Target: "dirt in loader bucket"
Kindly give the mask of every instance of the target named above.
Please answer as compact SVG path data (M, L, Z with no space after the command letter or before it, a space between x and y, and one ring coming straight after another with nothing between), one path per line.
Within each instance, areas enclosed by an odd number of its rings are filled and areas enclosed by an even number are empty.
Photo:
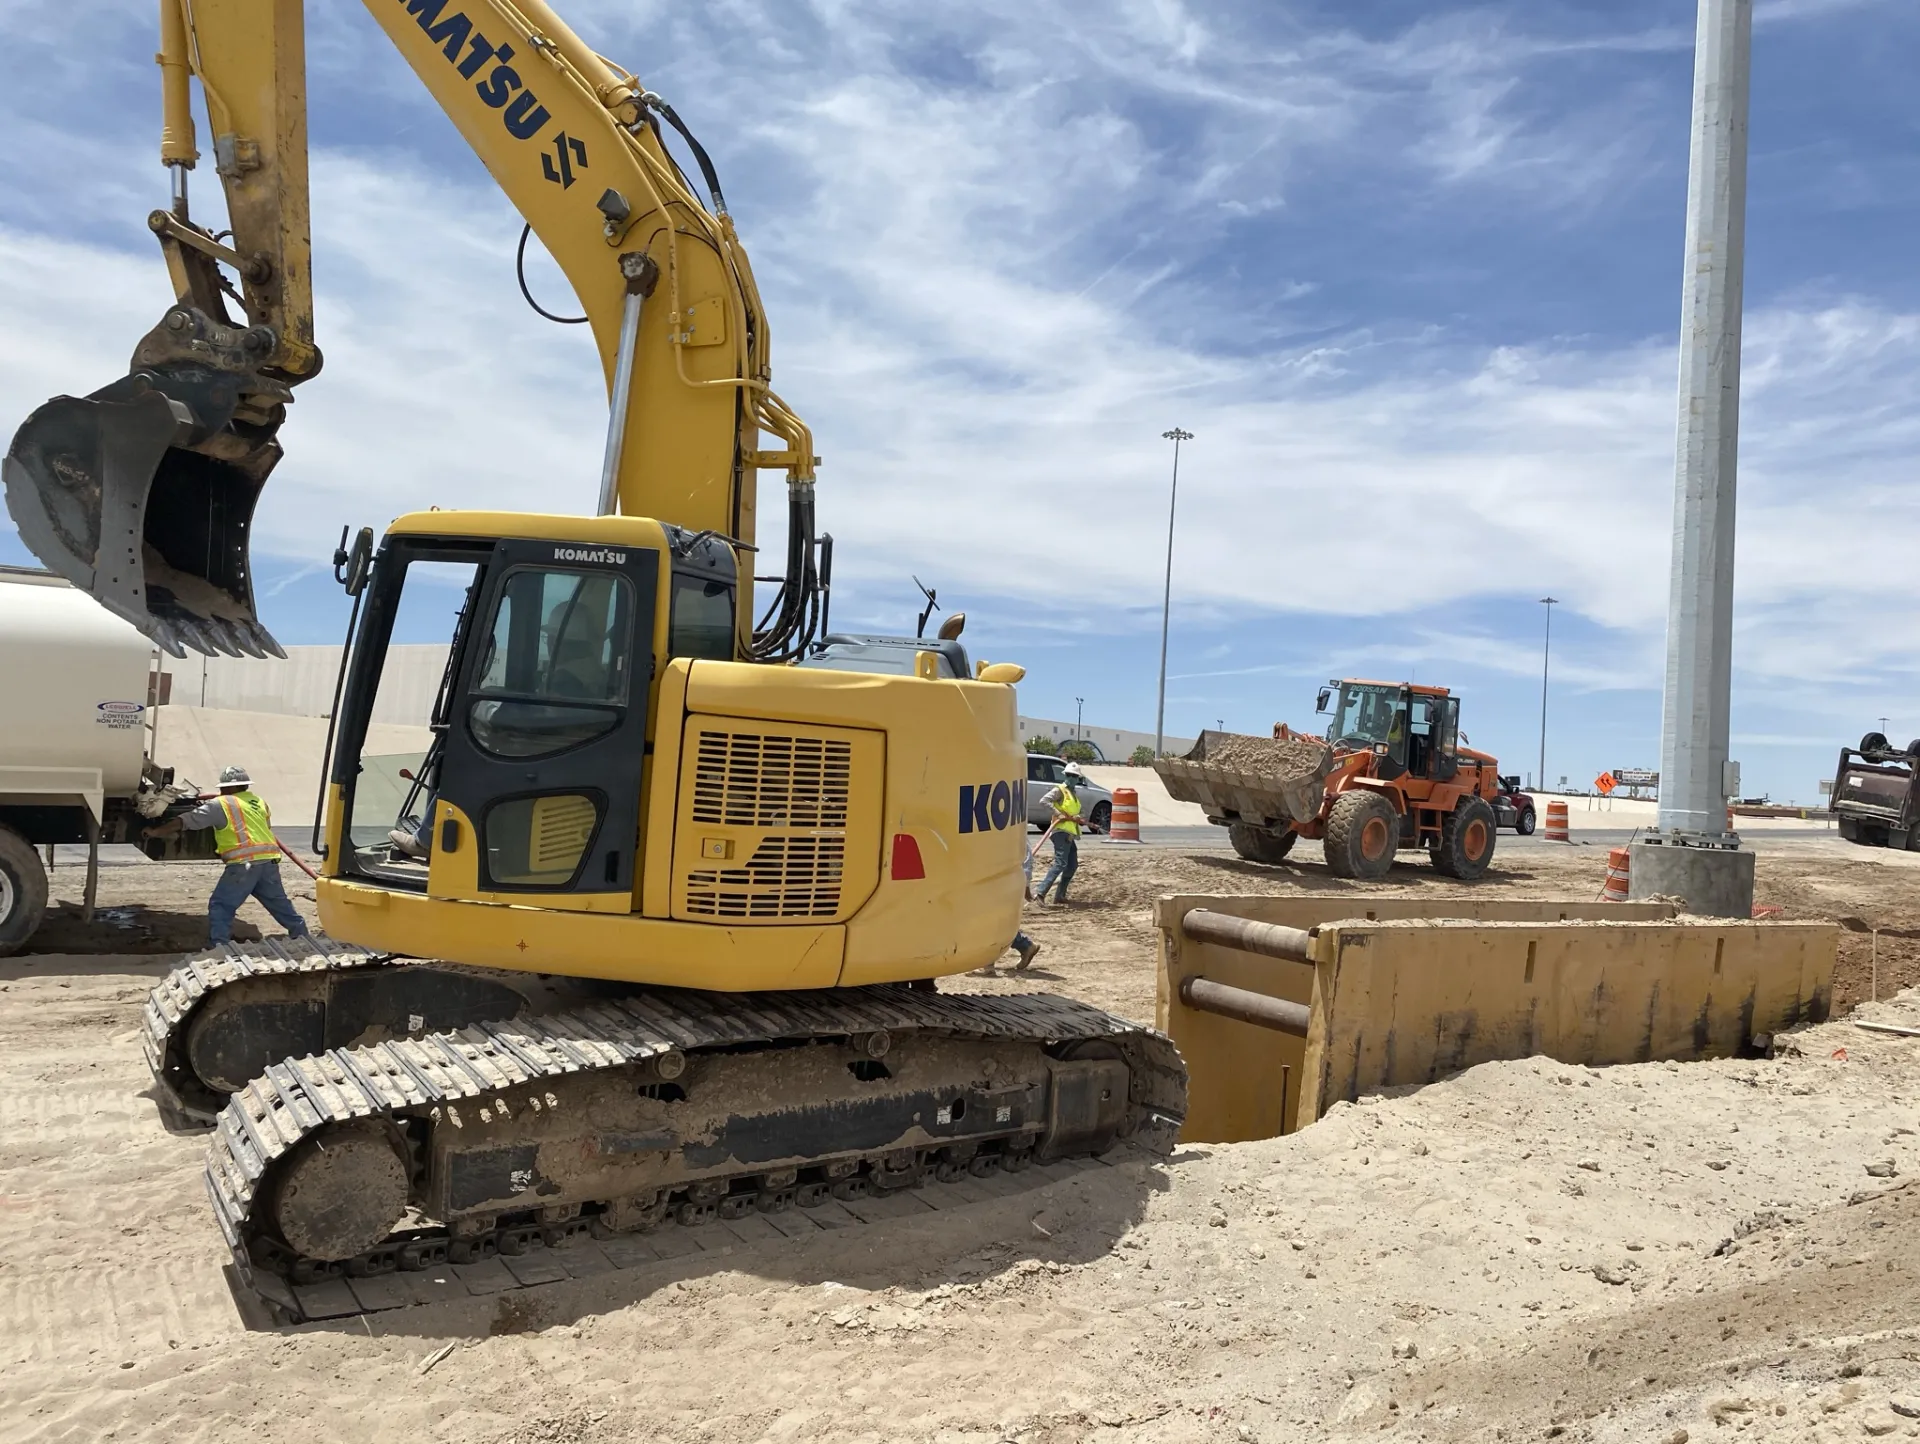
M1324 799L1323 780L1332 767L1333 753L1324 741L1308 738L1275 738L1235 734L1206 730L1183 759L1159 759L1153 764L1172 798L1202 805L1211 819L1236 818L1255 826L1282 827L1316 817Z
M1186 759L1284 782L1291 782L1309 778L1316 781L1326 773L1330 749L1318 739L1297 738L1281 739L1206 731Z
M280 417L258 410L262 379L248 371L244 356L261 348L248 331L225 338L237 355L219 365L177 360L142 366L142 355L162 332L193 329L191 321L179 329L164 323L136 350L134 371L85 397L57 396L33 412L15 434L1 467L8 509L26 546L44 563L178 657L190 648L209 654L285 656L255 615L248 564L248 540L254 505L281 451L273 438ZM177 347L180 337L167 333L165 350Z

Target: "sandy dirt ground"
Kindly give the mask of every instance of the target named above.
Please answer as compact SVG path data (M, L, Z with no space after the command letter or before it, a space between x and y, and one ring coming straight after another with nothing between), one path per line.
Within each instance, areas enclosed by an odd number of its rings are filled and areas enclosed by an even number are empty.
M136 1022L146 991L194 932L212 868L109 868L99 924L59 919L37 952L0 963L0 1440L417 1440L533 1444L790 1439L959 1442L1404 1440L1785 1441L1920 1437L1920 1188L1920 1041L1858 1030L1855 1017L1920 1025L1920 994L1863 1005L1877 951L1881 997L1919 980L1920 907L1905 871L1839 852L1760 858L1760 898L1791 916L1844 922L1839 1017L1793 1036L1777 1059L1588 1070L1535 1059L1487 1065L1413 1093L1361 1100L1287 1140L1182 1150L1161 1167L1131 1157L962 1207L767 1243L734 1242L637 1268L283 1332L251 1327L231 1293L199 1180L203 1138L164 1130L148 1093ZM1152 898L1167 892L1333 891L1321 867L1257 868L1231 857L1087 846L1072 906L1031 910L1030 929L1045 945L1034 977L954 980L975 989L1042 987L1150 1018L1153 988ZM1605 858L1575 848L1502 869L1484 885L1533 895L1589 897ZM1434 893L1452 887L1417 864L1396 869L1388 887ZM61 869L55 893L77 897L79 870Z

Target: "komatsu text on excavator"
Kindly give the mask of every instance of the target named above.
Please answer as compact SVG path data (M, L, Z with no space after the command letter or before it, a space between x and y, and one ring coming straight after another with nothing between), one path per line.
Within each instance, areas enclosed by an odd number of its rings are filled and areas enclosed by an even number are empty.
M154 991L145 1014L149 1061L178 1108L214 1123L207 1184L242 1275L295 1318L300 1284L468 1261L598 1235L788 1208L1107 1149L1125 1137L1164 1152L1185 1110L1185 1068L1154 1032L1058 997L941 994L933 981L991 961L1015 934L1021 902L1024 774L1011 664L970 664L953 621L933 640L823 636L827 540L815 533L812 434L770 388L769 325L711 162L673 107L583 43L541 0L366 0L367 8L524 217L570 281L599 348L611 402L596 516L436 510L399 517L375 552L369 532L335 560L358 612L327 771L319 944L221 950L187 962ZM297 389L320 376L309 253L303 14L300 0L160 0L161 158L173 175L171 205L150 215L176 298L135 349L129 374L84 397L56 397L22 425L4 462L7 503L25 541L46 562L174 652L278 653L254 611L247 534ZM426 748L405 758L369 752L393 635L415 617L456 619ZM755 624L756 473L786 473L786 562L777 594ZM187 187L203 156L191 106L198 81L227 228L195 217ZM674 160L667 127L695 161L703 197Z

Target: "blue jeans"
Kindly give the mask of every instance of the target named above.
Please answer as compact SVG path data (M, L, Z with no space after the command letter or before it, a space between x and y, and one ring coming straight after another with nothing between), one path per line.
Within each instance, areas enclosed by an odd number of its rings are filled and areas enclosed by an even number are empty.
M216 946L229 942L233 919L239 907L250 897L256 898L269 914L295 938L308 936L308 925L295 909L284 889L277 861L266 860L249 863L232 863L227 865L210 898L208 907L210 943Z
M1068 888L1077 870L1077 837L1056 830L1053 839L1053 860L1036 893L1036 897L1043 902L1058 879L1058 902L1065 903Z
M424 850L431 852L434 815L437 801L437 791L428 791L424 798L420 815L421 820L412 835L416 843Z

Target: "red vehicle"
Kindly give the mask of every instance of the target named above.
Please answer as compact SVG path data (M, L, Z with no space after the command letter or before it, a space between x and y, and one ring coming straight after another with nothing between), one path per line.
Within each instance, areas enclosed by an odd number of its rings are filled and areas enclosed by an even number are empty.
M1498 827L1511 828L1521 835L1531 835L1536 829L1536 809L1532 797L1521 789L1521 779L1517 774L1497 777L1498 791L1491 803Z

